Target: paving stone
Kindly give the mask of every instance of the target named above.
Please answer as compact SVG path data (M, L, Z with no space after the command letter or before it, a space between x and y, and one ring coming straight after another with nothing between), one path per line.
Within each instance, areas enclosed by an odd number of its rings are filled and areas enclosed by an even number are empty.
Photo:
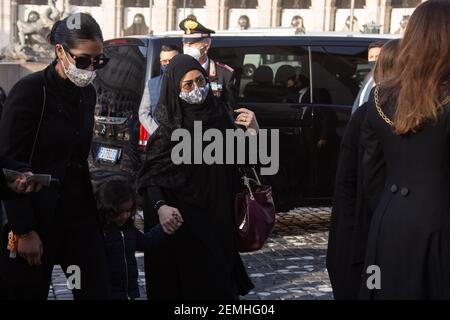
M270 238L262 250L241 255L248 272L255 285L254 290L240 299L247 300L316 300L333 299L331 287L327 271L325 266L328 235L328 230L330 223L330 208L308 208L304 207L277 214L277 221ZM52 287L49 292L49 300L63 300L72 299L72 292L66 288L66 277L60 267L56 266L53 271ZM139 272L139 287L141 294L140 299L146 299L143 253L136 253ZM137 219L137 226L142 229L142 219L138 214Z

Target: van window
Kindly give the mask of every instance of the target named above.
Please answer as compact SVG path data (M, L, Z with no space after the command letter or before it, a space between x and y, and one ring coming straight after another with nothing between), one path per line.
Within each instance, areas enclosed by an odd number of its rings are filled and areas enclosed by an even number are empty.
M367 47L319 46L311 46L312 56L312 63L313 85L315 94L314 97L314 103L342 105L351 105L353 102L366 75L370 70L367 60Z
M282 47L247 47L225 48L215 48L214 54L219 57L218 61L228 64L235 69L237 79L238 101L247 102L296 102L296 96L297 92L290 90L291 86L296 85L300 76L308 77L309 69L308 53L306 49L302 47L292 46L284 46Z

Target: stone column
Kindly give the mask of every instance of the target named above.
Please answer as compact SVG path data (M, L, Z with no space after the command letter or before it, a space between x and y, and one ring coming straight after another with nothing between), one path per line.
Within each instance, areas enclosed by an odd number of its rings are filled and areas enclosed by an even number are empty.
M380 9L380 24L382 24L381 30L380 32L381 34L385 34L390 32L390 26L392 9L391 2L390 0L381 0Z
M326 0L315 0L311 2L311 6L313 21L313 29L308 31L318 32L325 31L325 27L326 23L325 24L326 13L325 15L326 9Z
M177 25L176 24L176 1L174 0L168 0L167 7L168 11L167 12L167 21L166 30L177 30L179 29Z
M282 5L281 0L272 0L271 19L271 27L277 27L281 26L282 10Z
M325 15L325 31L333 31L334 29L336 10L336 1L334 0L326 0Z
M221 22L220 15L221 14L220 9L220 5L221 5L220 1L216 0L206 0L206 4L205 8L206 12L206 21L202 21L201 23L213 30L217 30L221 29L220 22Z
M271 0L258 0L258 4L257 8L258 12L258 22L256 26L259 27L263 27L268 28L272 26L272 16L271 12L272 6Z
M229 12L229 7L228 0L220 0L219 3L219 16L218 29L220 30L224 30L228 28Z
M16 23L18 20L18 5L17 0L11 0L10 5L10 20L9 18L10 24L10 43L11 45L15 45L19 41L18 36L18 32L17 28Z

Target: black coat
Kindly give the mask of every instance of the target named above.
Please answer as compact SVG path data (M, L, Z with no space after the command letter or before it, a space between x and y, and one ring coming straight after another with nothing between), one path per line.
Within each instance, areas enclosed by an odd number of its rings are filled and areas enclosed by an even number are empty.
M44 95L43 87L46 87L46 101L44 115L31 165L34 173L50 174L59 179L63 186L67 171L72 170L71 164L76 150L78 176L85 191L84 203L95 211L95 203L92 191L87 160L91 143L94 121L94 111L96 100L95 89L90 85L84 88L80 88L77 95L63 95L67 88L61 87L61 83L65 86L72 86L66 81L61 81L57 79L55 67L51 65L44 70L31 74L23 78L13 87L6 101L0 126L0 156L5 156L18 161L29 163L32 147L35 139L41 114ZM17 233L24 233L31 230L40 230L47 229L52 221L61 191L61 186L54 185L49 188L45 188L40 192L19 200L6 201L5 206L7 210L8 220L13 230ZM69 92L75 91L71 87ZM77 105L75 110L73 104Z
M336 175L336 181L327 254L327 267L335 299L357 299L359 295L365 256L368 231L372 215L368 200L365 196L363 185L362 162L364 151L361 141L363 135L362 128L367 112L367 104L363 104L352 116L347 126L341 145L338 167ZM384 180L384 162L381 158L378 172L372 179L371 191L367 192L375 197L380 194L378 190L383 187Z
M367 286L362 286L362 298L385 299L450 299L450 200L449 196L450 184L450 114L448 105L443 107L436 122L426 122L416 133L401 136L395 135L392 129L376 111L373 93L369 99L368 114L364 125L365 129L373 138L364 142L365 153L363 161L363 166L365 183L369 181L378 167L372 160L382 156L386 164L386 181L379 202L370 201L375 208L369 233L365 266L375 265L380 268L381 290L368 290ZM386 105L381 106L385 114L392 120L394 112L395 101L391 101Z
M160 246L167 237L159 224L144 234L134 226L134 222L130 219L125 225L120 228L116 228L111 230L105 231L104 235L105 243L105 250L107 262L111 293L111 298L119 300L134 299L140 296L138 282L138 268L135 253L137 251L145 252L151 250Z
M42 264L38 267L30 267L23 258L9 259L3 233L1 259L1 276L8 281L8 298L13 299L46 299L50 280L46 275L51 274L54 264L60 264L65 272L70 265L78 265L84 274L81 279L81 290L74 290L74 299L107 299L109 295L102 234L91 184L87 159L90 149L93 130L96 99L95 89L90 85L83 88L76 87L70 80L61 78L55 68L56 62L42 71L34 73L20 80L12 89L7 99L0 126L0 155L6 155L17 161L29 162L33 173L50 174L60 180L60 184L56 184L23 198L5 201L6 212L9 223L6 227L5 233L11 230L19 234L33 230L37 232L42 240L43 250ZM43 109L44 87L46 100L42 123L38 134L38 127ZM37 141L34 155L31 157L33 143Z

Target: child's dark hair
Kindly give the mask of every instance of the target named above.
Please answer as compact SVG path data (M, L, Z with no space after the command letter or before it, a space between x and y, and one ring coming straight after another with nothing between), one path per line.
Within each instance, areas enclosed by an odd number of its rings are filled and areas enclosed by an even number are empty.
M108 230L116 226L116 219L120 214L119 207L126 202L131 200L133 202L132 217L135 213L136 209L136 198L135 193L130 183L127 180L122 179L118 180L110 180L99 185L95 193L97 206L104 230Z
M101 29L97 22L91 15L84 13L75 13L55 23L47 37L48 42L52 45L60 44L69 49L73 49L77 47L79 41L88 40L97 40L103 42L103 37Z

